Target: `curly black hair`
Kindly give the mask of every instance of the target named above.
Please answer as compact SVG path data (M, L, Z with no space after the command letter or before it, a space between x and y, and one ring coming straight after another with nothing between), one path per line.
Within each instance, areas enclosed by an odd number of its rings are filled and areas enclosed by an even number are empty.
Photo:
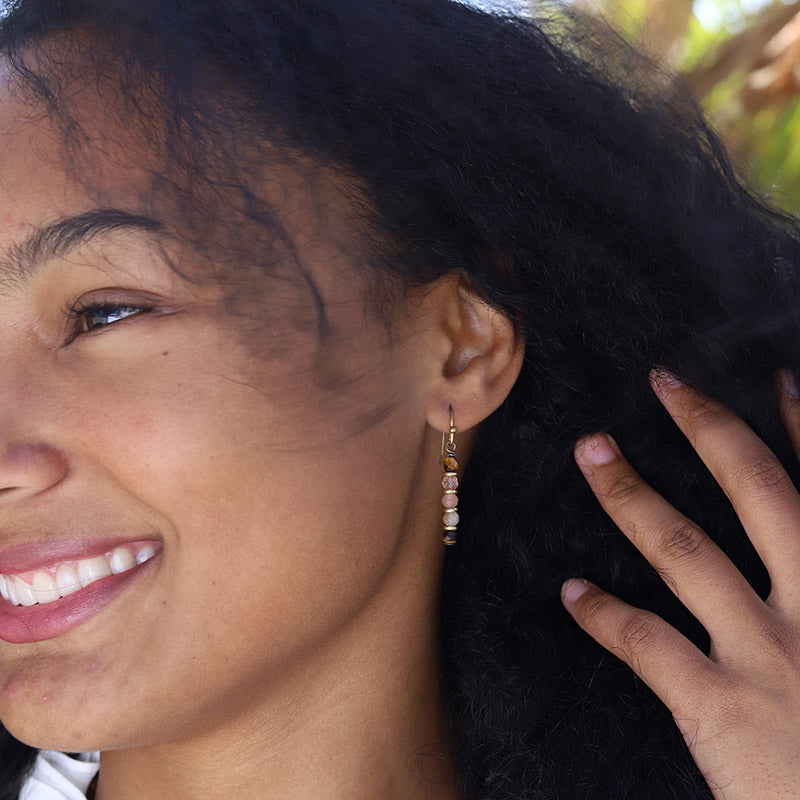
M241 214L272 231L277 222L250 179L254 141L334 170L361 200L359 223L371 243L365 266L401 285L421 285L453 272L513 320L525 337L526 356L520 377L503 406L484 423L464 477L459 544L446 553L442 616L442 667L448 689L461 793L466 800L688 800L711 796L666 708L630 670L579 630L560 605L561 581L583 575L630 602L660 613L704 649L708 636L601 510L573 463L572 448L579 436L609 430L646 480L719 542L763 597L769 591L769 578L722 493L654 398L647 379L652 367L662 365L743 416L788 465L796 462L780 425L773 388L775 370L797 366L800 250L797 225L751 191L687 93L608 29L553 6L531 21L446 0L14 0L0 26L0 48L19 82L63 126L66 161L86 134L63 89L67 74L107 82L111 62L115 90L145 131L157 116L175 187L189 216L206 207L209 186L239 193ZM15 799L35 752L4 732L0 762L0 800Z

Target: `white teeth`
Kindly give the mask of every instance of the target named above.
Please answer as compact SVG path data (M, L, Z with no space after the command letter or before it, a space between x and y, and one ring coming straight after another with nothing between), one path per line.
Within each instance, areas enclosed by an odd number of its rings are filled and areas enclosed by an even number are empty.
M136 562L139 564L143 563L148 560L154 556L156 552L155 548L151 545L146 545L137 552L136 558Z
M3 596L13 605L20 605L19 598L16 589L14 581L11 579L6 579L6 592Z
M15 577L11 579L15 588L19 604L23 606L31 606L36 604L36 598L35 598L31 587L19 578Z
M40 570L34 574L31 584L35 601L39 603L47 603L58 599L60 595L55 582L51 576L43 570Z
M131 550L125 547L118 547L113 552L107 563L113 574L118 574L126 571L137 565L137 560Z
M12 575L0 575L0 595L12 605L27 606L50 603L78 591L103 578L130 570L155 556L157 551L152 544L133 544L129 546L119 546L109 553L91 558L60 563L36 571Z
M77 572L73 568L68 565L61 565L56 572L56 582L59 594L62 596L66 596L79 590L82 588ZM2 587L0 584L0 594L2 591Z
M80 561L78 565L78 575L82 589L99 579L111 575L112 573L107 560L102 555L97 557Z

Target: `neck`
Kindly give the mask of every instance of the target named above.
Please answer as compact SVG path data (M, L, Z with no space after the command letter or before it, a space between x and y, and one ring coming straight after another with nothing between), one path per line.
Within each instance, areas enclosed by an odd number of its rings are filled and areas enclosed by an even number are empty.
M247 708L227 709L201 732L186 733L160 745L103 752L96 800L131 800L145 796L150 800L205 800L241 797L250 800L286 800L313 797L317 800L401 800L454 800L456 793L439 673L436 598L428 596L413 615L397 614L393 591L384 592L310 658L295 664L249 699ZM408 576L397 581L408 592Z

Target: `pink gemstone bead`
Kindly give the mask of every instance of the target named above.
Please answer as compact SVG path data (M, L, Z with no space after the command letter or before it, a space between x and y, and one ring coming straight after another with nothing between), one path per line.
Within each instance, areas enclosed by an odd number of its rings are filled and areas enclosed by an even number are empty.
M442 481L443 488L448 489L457 489L459 484L458 483L458 477L454 475L445 475Z
M444 494L442 498L442 505L446 508L451 509L457 507L458 501L457 495L453 494Z
M448 511L444 513L443 518L444 525L449 526L454 526L458 524L460 518L458 513L454 511Z

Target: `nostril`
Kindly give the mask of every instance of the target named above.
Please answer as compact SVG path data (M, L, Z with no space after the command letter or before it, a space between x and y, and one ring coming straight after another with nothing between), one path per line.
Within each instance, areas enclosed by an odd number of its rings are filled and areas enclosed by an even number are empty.
M0 452L0 499L13 495L26 494L37 494L51 488L62 480L68 472L68 459L60 449L44 443L21 443L8 446Z

